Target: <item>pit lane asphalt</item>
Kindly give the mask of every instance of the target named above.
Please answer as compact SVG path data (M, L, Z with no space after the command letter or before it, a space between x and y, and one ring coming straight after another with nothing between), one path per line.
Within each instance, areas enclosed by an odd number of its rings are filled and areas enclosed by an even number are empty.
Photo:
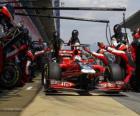
M140 116L140 92L139 93L135 92L122 92L123 95L125 95L125 97L120 97L122 98L116 97L115 96L112 98L125 106L130 109L134 111L138 114L139 114L139 116Z
M30 83L26 84L27 85L22 88L17 88L13 90L7 90L1 91L0 96L0 116L57 116L88 116L101 116L99 115L106 116L140 116L140 93L130 92L123 92L119 94L108 94L101 92L97 91L93 91L88 93L77 92L71 91L63 91L59 93L55 94L49 94L45 95L45 94L41 88L40 77L36 77L38 78L35 78L34 83Z
M138 94L133 94L133 92L123 93L125 92L118 94L107 94L102 92L96 91L88 93L75 92L69 91L70 92L65 91L55 94L47 94L46 96L42 89L37 96L31 104L22 112L20 116L140 116L140 98L140 93Z
M41 89L40 76L39 76L35 78L33 83L28 83L23 87L15 88L12 90L2 90L1 88L0 93L0 116L18 116L20 115L20 111L21 113L27 105L32 102L32 101L39 91Z

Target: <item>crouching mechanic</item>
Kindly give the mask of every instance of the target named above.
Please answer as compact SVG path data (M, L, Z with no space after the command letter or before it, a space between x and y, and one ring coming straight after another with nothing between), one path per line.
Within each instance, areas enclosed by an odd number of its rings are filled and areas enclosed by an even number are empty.
M121 44L119 48L117 49L110 47L106 47L106 50L111 53L121 58L123 60L121 61L125 63L121 64L120 65L124 67L126 71L126 75L123 81L124 83L124 85L128 85L130 81L130 80L134 74L135 69L135 65L132 58L129 53L128 50L128 46L124 44ZM123 66L124 65L126 66Z
M81 58L82 55L81 50L79 48L80 44L79 43L75 43L74 48L74 52L73 50L74 56L73 57L75 62L78 63L81 69L81 72L84 73L91 74L95 74L96 72L92 67L91 65L86 63L86 64L82 62L82 56Z

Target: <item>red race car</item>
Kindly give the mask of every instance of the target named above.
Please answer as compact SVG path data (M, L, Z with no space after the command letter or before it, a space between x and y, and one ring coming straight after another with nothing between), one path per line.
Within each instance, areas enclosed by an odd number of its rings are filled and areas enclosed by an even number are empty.
M59 63L54 62L50 62L45 65L42 75L43 78L42 78L44 86L44 87L46 90L50 88L56 88L54 89L63 88L78 88L87 89L88 83L85 82L89 80L88 79L87 76L95 74L96 72L92 67L93 63L92 65L93 61L94 63L93 59L85 59L84 60L83 55L85 55L81 48L82 48L83 45L80 45L76 46L77 48L73 50L71 50L70 46L67 46L65 45L66 48L65 49L61 49L59 52ZM69 47L69 49L66 49L68 48Z
M88 91L91 90L95 89L98 85L100 82L100 78L102 77L106 79L107 79L108 74L106 75L105 76L106 71L107 70L105 69L110 67L105 67L97 64L95 60L93 58L90 53L87 52L82 48L86 46L87 48L87 45L83 44L79 44L81 45L76 45L74 49L73 50L69 49L62 49L59 51L59 55L60 59L59 58L59 63L55 62L50 62L46 64L42 73L42 81L45 91L53 90L60 89L80 89ZM117 87L110 83L101 83L104 84L104 88L97 87L99 89L105 91L120 91L119 83ZM115 70L112 70L111 74L114 76L116 72ZM66 46L69 47L71 46Z

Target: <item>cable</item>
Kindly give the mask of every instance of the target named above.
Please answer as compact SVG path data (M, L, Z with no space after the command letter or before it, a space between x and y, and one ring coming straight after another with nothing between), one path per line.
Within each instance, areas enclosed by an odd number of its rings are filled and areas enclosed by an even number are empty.
M126 38L129 45L129 40L127 34L126 26L125 15L125 11L123 14L123 21L124 29L126 36Z
M110 42L108 36L108 30L109 24L107 22L106 27L106 38L109 45L110 45Z

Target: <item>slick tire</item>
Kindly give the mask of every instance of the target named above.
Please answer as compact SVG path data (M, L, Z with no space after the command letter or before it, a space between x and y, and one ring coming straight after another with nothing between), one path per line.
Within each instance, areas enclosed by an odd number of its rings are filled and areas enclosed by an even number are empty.
M7 63L4 67L4 68L3 72L0 78L0 84L3 88L10 89L11 89L16 86L17 83L20 78L20 77L19 73L20 75L18 67L13 63Z
M45 64L42 74L42 84L44 87L45 91L49 89L50 87L50 80L52 79L56 80L60 80L61 78L61 71L59 65L55 62L50 62L52 63Z
M89 79L88 79L86 74L82 75L81 74L79 81L80 85L80 89L85 90L83 91L88 91L89 89Z
M23 74L22 70L19 66L17 67L19 72L19 76L18 80L16 84L16 87L22 87L23 85L22 80L23 76L22 78Z
M106 68L106 72L105 73L109 76L107 78L111 81L122 81L123 80L125 76L124 71L118 64L111 64Z

